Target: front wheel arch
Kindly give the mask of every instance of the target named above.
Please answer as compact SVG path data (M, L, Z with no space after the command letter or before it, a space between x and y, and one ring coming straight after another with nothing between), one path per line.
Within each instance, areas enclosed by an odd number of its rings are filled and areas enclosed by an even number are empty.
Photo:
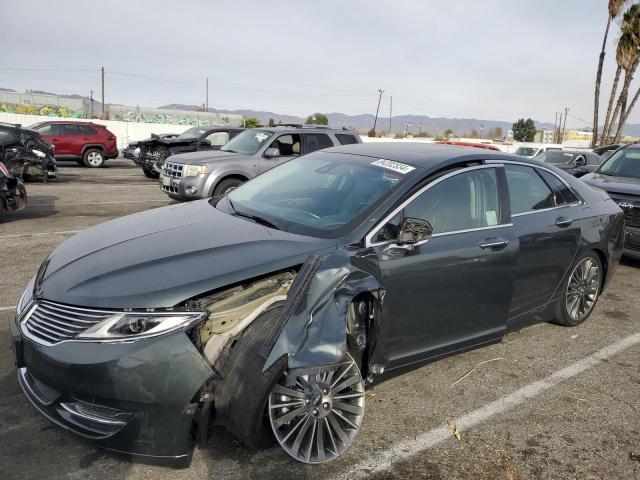
M216 193L216 191L223 182L230 180L239 180L242 184L250 179L242 175L236 174L227 175L217 180L215 184L212 187L209 196L213 196L221 193Z

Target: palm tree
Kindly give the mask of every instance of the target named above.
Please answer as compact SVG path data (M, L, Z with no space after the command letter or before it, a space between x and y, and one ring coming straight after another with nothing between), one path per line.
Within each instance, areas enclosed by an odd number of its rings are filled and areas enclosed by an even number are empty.
M620 108L620 116L614 142L618 142L622 135L625 123L638 98L638 92L634 97L628 109L626 106L629 86L640 61L640 4L634 4L629 9L624 16L621 28L626 39L628 52L625 59L630 70L623 65L625 69L625 83L628 89L621 91L619 102ZM629 79L627 82L627 75L629 75ZM612 116L615 120L616 115Z
M608 18L606 26L605 33L599 58L595 87L594 110L593 133L592 147L595 148L597 145L598 117L600 89L605 53L605 48L611 21L618 16L625 0L609 0L608 7Z

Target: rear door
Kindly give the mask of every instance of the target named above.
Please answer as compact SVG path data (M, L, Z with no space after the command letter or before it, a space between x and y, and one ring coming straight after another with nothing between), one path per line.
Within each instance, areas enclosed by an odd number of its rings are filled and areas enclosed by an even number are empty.
M82 138L83 136L78 125L74 124L60 124L61 132L61 142L65 151L65 154L76 156L81 156L83 147L85 143Z
M519 244L519 252L515 275L513 298L509 316L511 321L516 322L520 317L534 313L546 305L551 299L562 281L578 250L581 236L581 222L575 206L579 203L578 199L561 179L549 170L522 164L506 164L505 169L509 191L513 228ZM564 187L570 197L565 197L558 189Z

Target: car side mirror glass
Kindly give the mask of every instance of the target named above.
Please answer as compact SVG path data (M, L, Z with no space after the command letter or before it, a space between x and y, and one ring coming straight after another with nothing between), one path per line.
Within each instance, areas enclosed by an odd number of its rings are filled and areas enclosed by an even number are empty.
M399 245L411 245L428 240L432 237L433 231L432 225L428 221L421 219L408 217L403 219L399 227L396 242Z
M274 147L270 148L267 148L264 153L264 157L269 158L275 157L279 157L280 156L280 152L278 148L272 148Z
M575 161L575 166L577 167L581 167L586 165L586 161L584 157L578 157Z

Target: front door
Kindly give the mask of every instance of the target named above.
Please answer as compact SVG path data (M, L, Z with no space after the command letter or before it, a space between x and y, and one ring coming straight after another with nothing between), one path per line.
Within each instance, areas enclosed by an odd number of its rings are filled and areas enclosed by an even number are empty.
M504 334L513 284L513 268L517 250L507 213L500 208L500 192L505 189L499 166L480 166L460 170L434 181L421 193L413 198L370 239L378 252L382 283L386 289L382 309L387 328L386 345L390 369L465 348L500 339ZM430 240L411 249L393 248L393 243L400 220L405 217L421 218L432 223L434 234Z
M276 148L280 151L280 156L268 157L264 157L263 155L259 158L256 166L257 174L261 174L270 169L300 155L301 151L301 143L300 134L283 134L275 138L266 148Z

